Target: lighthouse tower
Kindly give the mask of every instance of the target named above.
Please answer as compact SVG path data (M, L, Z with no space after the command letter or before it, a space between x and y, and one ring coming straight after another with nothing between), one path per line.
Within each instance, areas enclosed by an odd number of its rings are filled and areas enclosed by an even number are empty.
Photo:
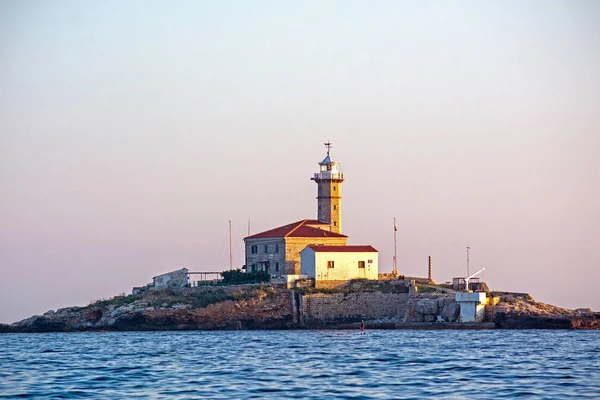
M339 170L339 163L330 156L331 142L325 143L327 150L327 154L324 160L319 163L319 172L315 173L312 179L318 184L318 193L317 197L318 203L318 215L317 219L322 222L329 224L330 231L341 234L342 230L341 197L341 185L344 180L343 174Z

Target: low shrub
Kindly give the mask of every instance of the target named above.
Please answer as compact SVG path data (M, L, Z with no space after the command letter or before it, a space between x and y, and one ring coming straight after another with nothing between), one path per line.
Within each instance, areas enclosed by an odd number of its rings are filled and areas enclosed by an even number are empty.
M140 295L135 295L122 295L113 297L113 298L93 300L90 304L90 306L102 306L107 307L111 305L119 306L132 303L137 300L141 299L143 297Z
M227 285L252 283L269 282L270 280L270 274L265 271L243 272L239 269L234 270L226 271L222 272L223 279L222 283Z

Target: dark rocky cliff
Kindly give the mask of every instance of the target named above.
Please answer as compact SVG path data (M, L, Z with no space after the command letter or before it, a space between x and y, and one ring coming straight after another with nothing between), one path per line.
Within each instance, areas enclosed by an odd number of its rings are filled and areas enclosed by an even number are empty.
M494 320L497 328L504 329L587 329L600 330L600 313L587 309L572 310L554 306L545 303L537 302L528 296L516 296L508 294L500 297L500 303L495 306L494 315Z

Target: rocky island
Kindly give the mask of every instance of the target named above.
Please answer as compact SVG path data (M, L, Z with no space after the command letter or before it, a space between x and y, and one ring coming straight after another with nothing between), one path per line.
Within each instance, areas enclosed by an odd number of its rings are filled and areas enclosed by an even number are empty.
M330 329L357 328L362 320L368 328L401 329L600 329L600 313L587 309L570 310L538 302L525 293L489 292L489 298L496 299L485 306L485 315L482 321L465 323L459 321L460 309L453 291L434 285L415 285L414 281L393 280L385 281L354 280L334 289L290 288L269 283L195 287L174 287L96 301L84 307L70 307L44 313L9 325L0 323L0 332L58 332L91 331L170 330L304 329Z

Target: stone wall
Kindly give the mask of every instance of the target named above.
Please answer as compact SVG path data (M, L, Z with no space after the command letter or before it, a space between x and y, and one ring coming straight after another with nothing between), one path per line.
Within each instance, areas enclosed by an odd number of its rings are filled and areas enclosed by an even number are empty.
M454 294L420 294L415 296L411 296L408 302L406 312L402 322L434 322L441 319L445 322L455 322L459 321L460 310L460 306L455 300Z
M357 292L355 293L315 293L300 295L298 305L301 325L307 326L324 325L334 323L358 322L362 320L385 319L396 321L405 315L409 293Z
M337 288L345 285L349 283L348 282L347 280L338 281L340 280L315 280L315 288L320 289L328 289Z
M170 287L183 287L187 285L189 281L188 274L188 270L185 268L167 273L157 276L153 278L153 288L156 290L161 290L166 289Z

